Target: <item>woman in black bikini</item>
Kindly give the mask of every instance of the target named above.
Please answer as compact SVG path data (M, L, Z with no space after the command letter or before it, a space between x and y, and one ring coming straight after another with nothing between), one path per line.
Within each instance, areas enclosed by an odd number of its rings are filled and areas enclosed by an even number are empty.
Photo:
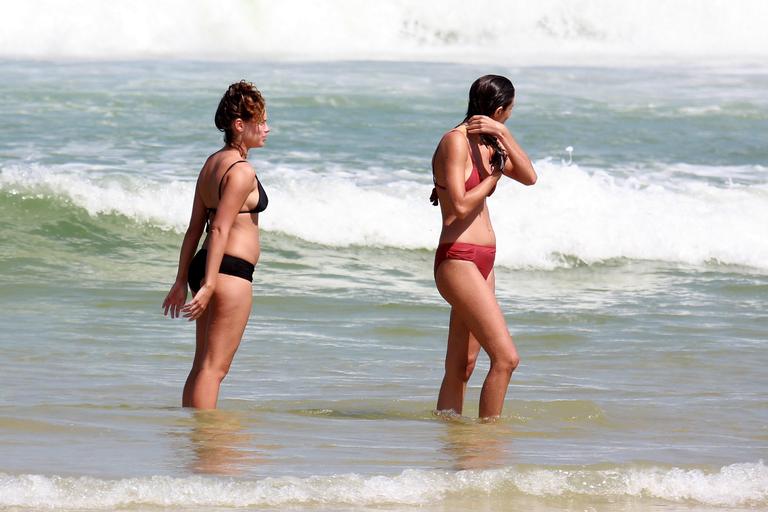
M438 399L437 410L461 414L467 382L473 370L481 346L488 354L491 365L480 395L479 416L484 419L500 416L511 374L518 364L519 358L495 295L495 275L493 269L496 241L485 199L494 191L499 178L504 174L526 185L534 184L537 177L529 159L504 124L511 115L515 92L512 83L503 76L487 75L476 80L470 89L468 110L464 122L443 136L434 154L432 163L435 187L431 200L441 207L442 229L434 263L434 274L438 291L451 306L445 373Z
M182 244L176 280L163 303L164 314L175 318L181 315L196 322L196 348L193 364L183 390L182 406L209 409L216 407L220 384L226 375L239 345L250 314L252 301L252 275L260 254L259 229L259 215L267 206L267 196L252 167L246 160L249 149L263 146L269 133L264 99L252 83L241 81L230 86L220 101L215 117L215 126L224 133L224 146L207 159L198 177L190 221ZM199 252L195 253L204 229L208 233ZM185 305L188 285L194 293L193 299Z

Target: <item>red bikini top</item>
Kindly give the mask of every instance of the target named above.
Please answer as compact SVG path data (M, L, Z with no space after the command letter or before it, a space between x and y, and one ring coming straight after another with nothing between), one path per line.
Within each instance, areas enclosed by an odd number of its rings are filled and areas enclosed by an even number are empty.
M469 153L472 164L472 169L470 175L465 182L465 190L468 191L479 185L482 180L480 176L479 170L476 164L472 149L467 136L467 141ZM434 174L434 167L433 169L433 183L435 187L445 190L446 187L438 183ZM431 198L433 205L437 206L438 203L436 190L434 188L433 193ZM488 193L489 197L495 190L495 187Z

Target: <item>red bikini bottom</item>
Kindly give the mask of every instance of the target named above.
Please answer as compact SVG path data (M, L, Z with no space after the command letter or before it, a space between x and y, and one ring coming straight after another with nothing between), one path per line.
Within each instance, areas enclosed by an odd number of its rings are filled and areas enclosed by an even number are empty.
M486 279L492 270L494 265L496 249L495 246L486 246L457 242L441 243L437 248L435 256L434 271L436 272L440 264L447 259L470 261L474 263L482 275Z

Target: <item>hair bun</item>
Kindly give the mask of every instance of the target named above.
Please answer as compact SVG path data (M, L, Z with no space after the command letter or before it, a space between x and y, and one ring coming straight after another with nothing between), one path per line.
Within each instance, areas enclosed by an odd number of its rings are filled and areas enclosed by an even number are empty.
M247 121L255 118L260 120L264 118L265 104L263 96L253 83L242 80L230 85L220 101L214 119L214 124L219 130L224 132L224 143L229 144L233 143L232 123L238 118Z

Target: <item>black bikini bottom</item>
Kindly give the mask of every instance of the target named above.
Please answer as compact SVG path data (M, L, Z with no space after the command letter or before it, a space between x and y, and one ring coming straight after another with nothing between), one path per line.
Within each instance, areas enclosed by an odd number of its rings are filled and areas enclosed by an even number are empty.
M219 273L238 277L252 282L255 266L249 262L241 258L225 254L224 253L220 267ZM205 271L207 255L207 249L201 249L194 257L190 264L188 272L188 284L193 293L197 293L201 287L201 282L205 275Z

